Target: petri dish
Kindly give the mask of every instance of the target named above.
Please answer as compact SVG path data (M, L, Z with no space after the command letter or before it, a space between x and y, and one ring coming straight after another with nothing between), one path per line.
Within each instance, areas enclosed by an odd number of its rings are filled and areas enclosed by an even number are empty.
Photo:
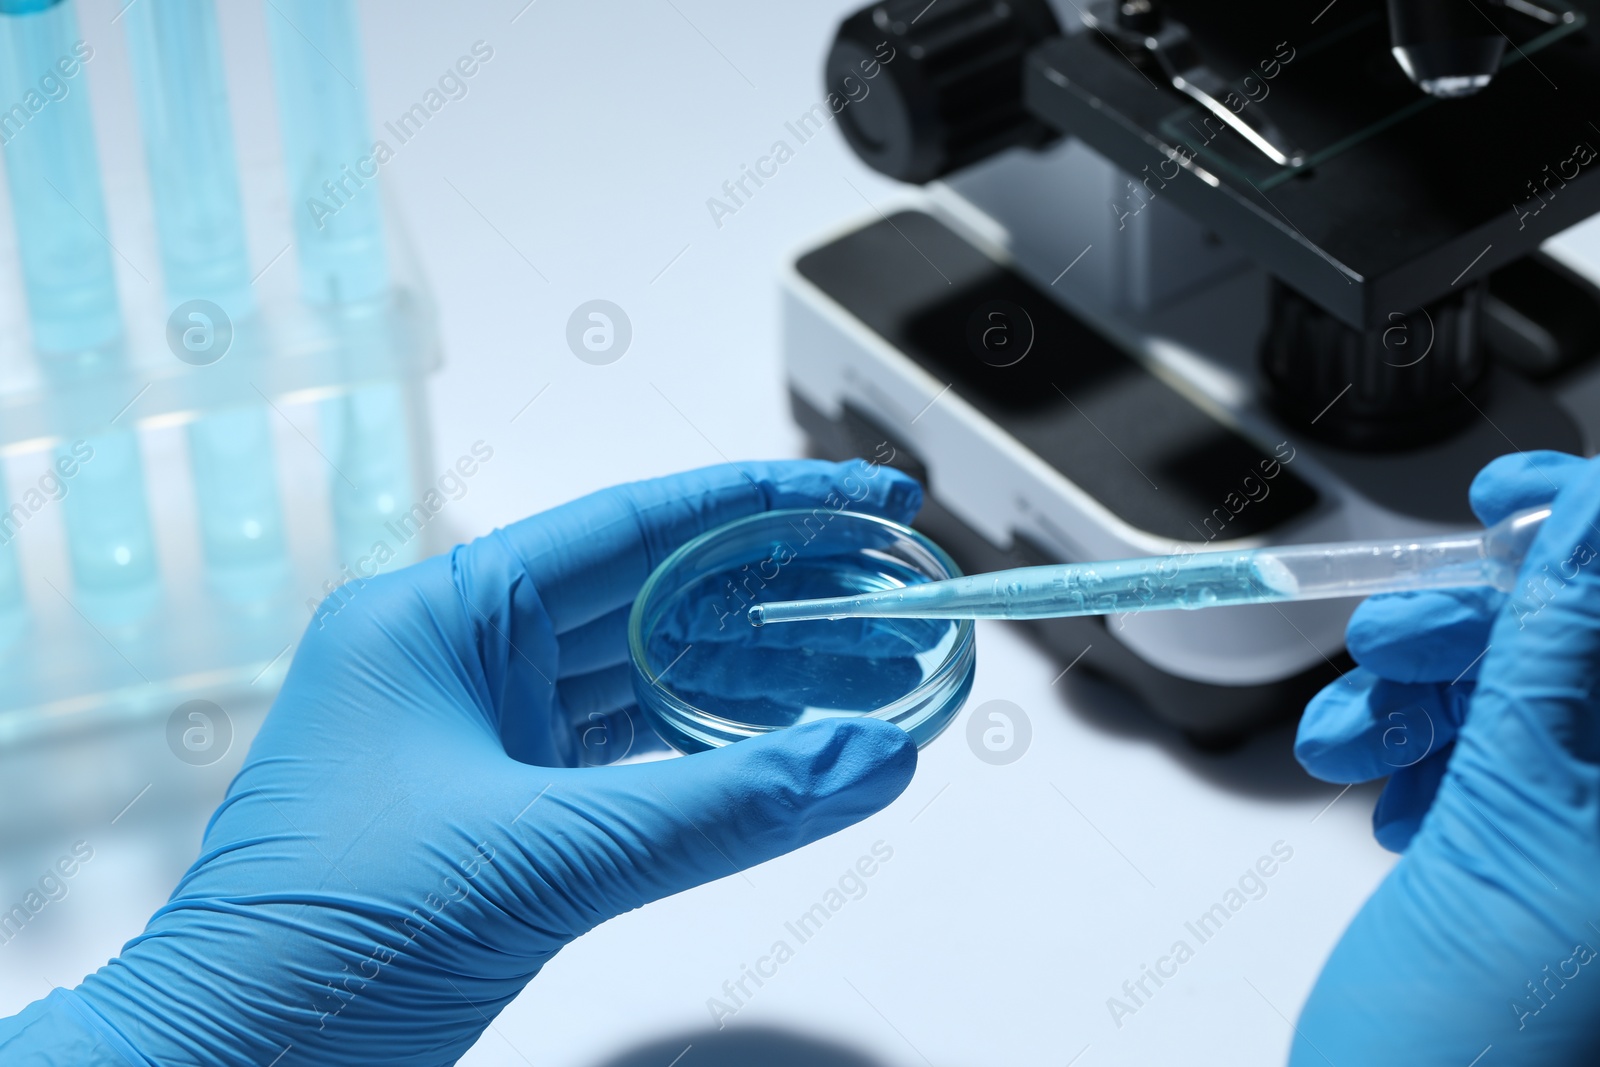
M821 508L761 512L708 531L680 547L653 571L633 604L628 629L634 689L641 710L658 734L680 752L695 752L828 717L877 717L897 724L921 747L948 726L970 693L975 666L974 626L970 620L822 620L753 626L746 615L750 605L767 600L846 595L959 576L962 572L941 548L906 525L870 515Z

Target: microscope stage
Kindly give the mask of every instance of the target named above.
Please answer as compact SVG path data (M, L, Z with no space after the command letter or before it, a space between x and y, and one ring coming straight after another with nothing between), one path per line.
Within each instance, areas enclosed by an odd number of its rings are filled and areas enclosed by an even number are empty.
M1302 9L1268 0L1239 0L1220 18L1213 5L1172 0L1169 14L1186 22L1208 64L1236 87L1229 106L1241 114L1264 113L1304 154L1299 166L1280 167L1201 107L1140 70L1097 32L1079 32L1047 40L1031 55L1024 89L1030 110L1067 134L1081 138L1133 178L1113 213L1138 211L1152 199L1169 198L1261 265L1352 327L1382 326L1392 314L1410 312L1534 251L1542 241L1600 210L1600 129L1589 118L1600 113L1600 40L1585 29L1600 10L1585 0L1564 5L1570 20L1552 25L1500 8L1512 45L1490 87L1468 98L1445 100L1427 96L1410 83L1390 56L1383 4L1346 0L1309 24Z

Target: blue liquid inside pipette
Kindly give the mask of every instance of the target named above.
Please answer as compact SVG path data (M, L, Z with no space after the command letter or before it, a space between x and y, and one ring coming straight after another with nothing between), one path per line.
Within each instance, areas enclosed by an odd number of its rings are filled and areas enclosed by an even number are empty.
M995 579L986 591L981 605L970 611L957 610L954 602L948 605L954 618L972 614L988 618L1061 617L1116 614L1175 608L1193 610L1228 604L1255 604L1295 600L1297 590L1294 578L1270 557L1246 550L1223 558L1202 558L1186 562L1154 558L1057 567L1047 588L1036 581ZM767 623L768 603L751 606L747 619L756 628ZM804 599L771 597L767 600Z
M1377 593L1480 586L1511 590L1527 550L1550 513L1549 506L1519 511L1486 529L1403 539L1286 545L1239 551L1180 552L1164 557L1020 568L941 581L890 592L805 601L768 599L748 611L749 621L756 627L775 622L866 617L1037 619L1365 596Z

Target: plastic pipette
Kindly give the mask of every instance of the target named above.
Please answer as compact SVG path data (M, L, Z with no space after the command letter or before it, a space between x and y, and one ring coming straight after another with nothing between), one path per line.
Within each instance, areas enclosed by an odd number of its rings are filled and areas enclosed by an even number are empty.
M1484 530L1406 540L1368 541L1281 546L1013 569L839 597L758 604L748 610L752 625L789 621L868 617L905 618L1035 619L1337 598L1424 589L1487 586L1507 591L1513 588L1521 561L1550 511L1549 507L1523 510Z

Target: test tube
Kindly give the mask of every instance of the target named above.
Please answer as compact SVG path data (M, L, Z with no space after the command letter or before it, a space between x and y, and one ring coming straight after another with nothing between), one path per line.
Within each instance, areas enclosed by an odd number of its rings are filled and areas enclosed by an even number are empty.
M276 0L266 6L294 231L303 293L314 304L351 304L383 297L389 286L386 245L375 163L361 164L374 156L355 13L350 0Z
M0 128L34 345L42 355L73 355L112 344L120 337L121 328L96 147L92 127L84 67L94 50L79 38L72 0L0 0L0 108Z
M212 0L141 0L123 9L159 237L162 265L170 304L199 297L216 303L237 322L254 314L241 201L215 11Z
M241 199L213 0L144 0L123 9L154 203L169 312L195 299L213 302L233 327L235 343L244 348L254 339L256 308L249 269ZM287 582L288 566L267 409L258 403L203 416L188 425L188 443L208 582L217 593L233 601L267 599Z
M4 491L4 480L0 477L0 650L7 648L24 632L27 624L27 610L15 548L13 542L21 524L20 519L12 515L10 503Z
M84 68L94 52L79 36L72 0L0 0L0 99L20 102L0 115L0 128L34 345L48 379L114 364L121 356L122 330ZM84 441L56 448L58 462L79 464L78 449L86 447L92 454L63 504L74 580L88 614L113 623L131 622L146 613L159 597L157 562L136 438L132 431L112 429Z
M420 560L425 539L413 515L412 483L407 390L400 382L364 386L324 404L323 419L339 470L332 485L333 510L341 557L351 574L364 578Z
M148 514L144 480L137 436L132 431L113 431L56 448L56 462L78 461L78 471L66 496L62 499L72 571L83 609L90 617L119 625L135 622L149 612L159 598L156 548Z
M345 354L362 345L392 346L387 306L390 282L382 210L355 13L351 0L273 0L267 14L303 297L328 313ZM376 546L386 546L387 567L403 565L419 555L420 539L398 544L387 524L411 509L413 486L406 389L399 381L360 387L348 395L325 402L321 414L335 472L330 481L339 550L347 569L370 576L357 562L374 558Z

